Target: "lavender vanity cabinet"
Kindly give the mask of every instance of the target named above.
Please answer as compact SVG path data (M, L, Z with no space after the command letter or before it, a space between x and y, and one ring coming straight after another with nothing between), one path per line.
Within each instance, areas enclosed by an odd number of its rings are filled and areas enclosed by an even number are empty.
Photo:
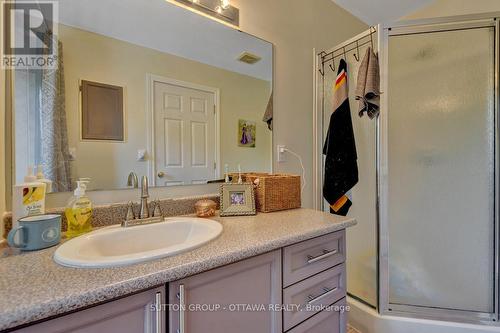
M259 309L252 312L242 306L247 304L258 305L281 304L282 285L281 280L281 249L272 252L248 259L177 281L169 284L169 303L173 305L169 312L169 333L208 333L212 332L265 333L282 333L282 316L280 311L263 311ZM209 308L196 308L202 305Z
M344 262L346 257L345 230L342 230L285 247L283 250L283 273L284 287L286 287L340 264Z
M142 333L211 333L226 332L251 333L346 333L345 313L334 310L336 306L345 305L346 299L345 254L345 229L281 248L273 251L172 282L167 285L115 300L13 331L27 333ZM292 305L305 306L311 304L321 307L300 311ZM288 306L286 311L280 311L280 305ZM324 310L324 306L333 307L334 311ZM273 304L275 311L269 311ZM254 306L250 310L247 305Z
M283 279L284 283L283 296L283 304L299 304L300 308L293 307L288 311L283 311L283 326L284 332L291 333L345 333L347 325L344 314L339 306L345 303L346 293L346 270L345 261L346 255L345 230L342 230L295 244L283 248Z
M165 304L165 289L163 286L158 288L152 289L116 300L76 312L14 331L18 333L116 333L166 333L166 316L164 311L156 311L156 309L161 309L161 304Z
M337 311L322 311L295 327L288 331L287 333L346 333L347 321L347 317L345 312ZM346 302L345 297L332 306L333 310L337 307L344 306L345 308Z
M169 333L214 333L219 332L258 333L345 333L347 326L344 313L337 310L340 305L344 305L346 296L345 230L336 232L291 245L275 251L173 282L169 284L169 302L172 306L169 312ZM275 304L292 305L285 311L264 311L260 309L248 310L243 305L266 305ZM297 310L296 305L301 305L301 311ZM305 310L308 304L314 307ZM236 305L243 307L230 309Z
M285 289L283 293L283 300L285 304L299 304L303 305L300 310L294 310L283 312L284 325L284 329L287 330L311 317L315 314L321 311L345 296L346 292L345 265L341 264L297 283Z

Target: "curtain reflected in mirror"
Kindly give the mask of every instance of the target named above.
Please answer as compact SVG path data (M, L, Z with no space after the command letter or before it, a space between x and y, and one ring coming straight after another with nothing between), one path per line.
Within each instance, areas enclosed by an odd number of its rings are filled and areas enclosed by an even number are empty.
M36 172L44 174L44 178L52 180L52 191L58 192L71 190L71 168L68 141L65 101L65 90L63 56L63 47L61 42L50 33L46 33L44 38L54 38L54 45L58 45L58 66L54 68L16 70L15 77L15 89L16 93L15 106L15 138L14 142L17 152L22 150L23 154L16 154L15 166L16 182L22 183L25 175L30 171L27 170L35 168Z

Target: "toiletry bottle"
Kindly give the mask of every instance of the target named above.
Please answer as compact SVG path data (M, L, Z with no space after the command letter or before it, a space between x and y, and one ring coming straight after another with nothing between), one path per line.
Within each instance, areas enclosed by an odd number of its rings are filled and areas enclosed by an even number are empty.
M229 175L229 168L228 164L225 164L225 183L229 183L230 182Z
M46 193L51 193L52 191L52 184L53 184L52 180L45 178L43 171L42 165L38 165L37 168L37 172L36 176L37 182L41 182L46 184Z
M27 216L43 214L45 213L45 194L46 186L44 183L37 181L36 177L33 174L33 167L29 166L27 175L24 178L24 183L16 184L13 189L13 221L17 221L17 219Z
M65 210L65 214L67 221L67 228L66 237L69 238L75 237L88 232L92 230L91 220L92 216L92 203L85 193L89 180L80 179L77 183L77 187L74 192L74 197L69 202Z
M46 184L37 180L33 173L33 167L29 166L27 174L24 178L24 183L14 185L12 193L12 217L13 227L17 227L18 223L18 219L28 216L44 214L45 212L45 204Z

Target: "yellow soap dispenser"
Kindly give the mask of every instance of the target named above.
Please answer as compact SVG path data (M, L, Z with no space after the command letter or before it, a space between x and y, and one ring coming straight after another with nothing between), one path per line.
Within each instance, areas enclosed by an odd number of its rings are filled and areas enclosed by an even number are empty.
M67 221L67 228L66 237L69 238L75 237L88 232L92 230L91 220L92 218L92 202L85 193L89 179L81 178L77 183L77 187L74 192L74 196L70 200L65 210L65 214Z

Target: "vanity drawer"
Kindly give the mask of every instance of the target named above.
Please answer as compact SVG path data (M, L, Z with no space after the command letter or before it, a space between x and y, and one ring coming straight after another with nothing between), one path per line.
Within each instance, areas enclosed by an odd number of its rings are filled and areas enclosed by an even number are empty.
M317 314L287 332L290 333L346 333L347 329L346 312L345 314L346 299L344 298L327 309Z
M346 286L345 265L344 263L284 289L283 294L283 303L291 309L283 313L284 325L285 331L302 322L317 313L322 311L326 307L346 296Z
M292 245L284 248L283 257L283 276L284 288L320 272L344 262L345 260L345 230L340 231Z

